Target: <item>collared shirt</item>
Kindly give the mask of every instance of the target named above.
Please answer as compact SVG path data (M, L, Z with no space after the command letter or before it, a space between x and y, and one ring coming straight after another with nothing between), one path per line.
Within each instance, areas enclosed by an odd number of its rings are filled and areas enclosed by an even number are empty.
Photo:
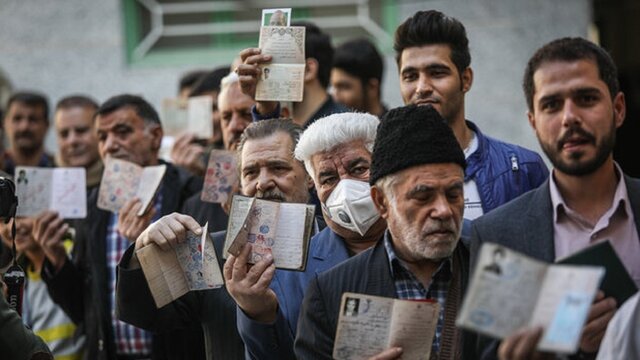
M553 175L549 181L550 185L551 200L553 208L554 236L555 255L557 259L563 258L598 242L609 240L624 265L629 272L636 285L640 287L640 242L636 228L632 209L628 197L626 185L620 167L615 163L615 169L619 179L610 208L594 224L568 206L563 199Z
M429 285L426 289L423 285L396 254L391 241L389 232L387 230L384 237L384 245L386 250L397 295L399 299L416 300L430 299L435 300L439 303L440 308L435 335L433 340L431 353L438 354L440 349L440 341L444 320L444 311L448 289L452 275L452 263L449 258L443 261L433 275Z
M119 234L117 230L118 217L118 213L112 213L110 219L107 231L106 251L107 257L107 267L109 275L109 290L110 308L115 341L116 345L116 351L118 355L151 355L152 335L150 333L119 320L116 314L116 279L117 267L123 255L131 244L130 240ZM160 188L153 204L156 214L153 219L154 222L161 216L162 192Z

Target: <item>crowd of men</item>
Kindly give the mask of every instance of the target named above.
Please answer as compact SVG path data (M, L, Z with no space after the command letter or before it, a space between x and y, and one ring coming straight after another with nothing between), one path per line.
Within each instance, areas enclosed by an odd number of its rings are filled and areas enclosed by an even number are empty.
M140 96L119 94L99 104L86 95L72 95L59 101L52 116L59 147L54 157L45 151L44 139L49 127L49 107L45 96L27 91L13 94L6 105L2 128L10 143L0 158L0 165L7 177L14 174L16 166L85 167L87 175L88 217L70 222L52 211L16 219L15 245L27 274L22 321L40 338L33 337L0 299L0 357L10 359L48 358L49 352L59 359L331 359L343 292L350 292L404 299L432 299L441 305L431 352L431 359L556 359L556 355L535 350L543 330L527 327L501 341L457 328L455 321L482 243L495 242L549 263L601 241L609 239L636 285L640 286L640 181L627 177L612 157L615 133L625 120L625 98L619 88L616 68L606 50L580 37L553 40L536 51L524 68L523 87L531 126L553 168L551 174L540 156L533 151L485 135L465 112L465 96L472 88L474 76L465 26L456 19L437 11L419 11L397 27L394 45L403 106L389 110L381 100L383 60L373 44L363 39L348 41L333 50L329 36L311 22L294 24L306 27L304 100L287 109L278 102L255 101L255 91L262 67L272 59L257 48L244 49L236 66L189 73L180 82L179 96L212 96L214 137L202 142L196 134L184 134L175 141L169 163L158 157L164 131L157 110ZM237 152L239 177L237 194L269 200L317 205L305 271L277 270L271 256L250 265L251 244L236 255L222 256L230 205L203 202L200 198L209 150L218 148ZM218 289L193 292L157 309L135 252L151 243L168 252L190 232L198 233L207 221L226 285ZM623 305L600 292L591 306L575 359L640 359L640 306L637 294ZM129 200L117 214L97 208L97 194L106 157L126 160L142 166L166 164L166 172L151 205L141 214L141 200ZM10 225L1 224L3 266L8 264L12 241ZM402 359L403 348L391 346L373 359Z

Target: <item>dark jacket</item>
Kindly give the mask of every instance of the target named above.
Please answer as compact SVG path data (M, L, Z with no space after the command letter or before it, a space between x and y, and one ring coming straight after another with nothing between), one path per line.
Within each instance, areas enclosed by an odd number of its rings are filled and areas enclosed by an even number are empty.
M219 359L223 360L244 359L244 346L236 329L236 304L224 287L216 289L190 292L179 299L161 308L157 309L149 289L147 282L141 269L129 269L128 264L133 252L133 244L127 251L123 257L118 268L119 278L117 293L117 300L120 319L147 330L158 331L176 330L197 324L201 324L204 331L206 354L208 360ZM226 232L219 232L211 235L220 267L224 265L222 253Z
M342 294L346 292L351 292L393 298L397 298L394 280L391 276L388 257L382 240L376 246L315 277L311 282L306 292L299 317L297 333L294 346L296 356L301 359L331 359L338 321ZM453 255L454 263L460 264L459 274L462 293L466 288L468 281L468 266L469 252L460 241ZM466 351L472 351L475 338L472 334L463 333L453 347L462 351L462 359L473 359L473 355ZM445 316L445 322L456 320L449 319Z
M228 216L224 211L220 203L211 203L205 202L200 199L202 192L198 192L185 201L180 212L192 216L201 226L208 222L208 229L210 233L226 230L228 221Z
M555 261L555 252L553 212L548 179L538 188L532 191L487 215L477 219L473 222L471 232L471 242L472 266L474 266L481 246L484 242L494 242L529 256L549 263ZM636 226L636 230L640 235L640 180L625 176L626 187ZM478 351L479 359L497 359L497 350L500 341L479 335Z
M478 149L467 158L467 166L465 170L465 182L474 178L482 202L483 214L515 198L528 191L536 188L548 178L549 172L541 157L533 151L489 137L484 135L474 123L467 121L467 126L475 132L478 140Z
M87 218L79 224L71 261L66 261L62 269L56 274L50 262L45 260L41 277L46 282L52 299L61 306L73 321L81 327L87 338L85 354L84 358L92 360L110 360L116 358L116 353L109 302L108 272L106 254L106 241L107 229L111 213L97 207L98 188L89 193ZM179 209L185 199L199 190L197 182L192 176L168 163L162 183L162 216ZM152 355L154 359L175 359L186 358L183 349L186 345L187 350L198 348L187 346L192 343L179 334L158 340L159 336L154 336ZM194 329L191 338L197 335L199 329Z
M0 295L0 354L3 359L28 360L35 359L40 359L44 360L53 359L45 343L29 329L25 327L19 315L13 310L9 306L3 295Z

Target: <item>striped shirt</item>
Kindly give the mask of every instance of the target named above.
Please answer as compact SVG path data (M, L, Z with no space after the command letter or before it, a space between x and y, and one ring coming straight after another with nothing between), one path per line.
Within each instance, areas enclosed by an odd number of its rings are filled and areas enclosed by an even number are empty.
M422 300L429 299L437 301L440 306L439 315L435 335L432 344L431 354L438 354L440 349L440 342L444 320L444 311L449 284L452 276L452 263L450 259L444 260L433 275L429 285L426 289L422 284L395 253L388 230L384 238L384 245L387 253L391 271L391 275L393 279L397 295L399 299L414 300Z
M116 313L116 280L117 266L125 252L135 239L130 240L120 235L117 229L118 217L118 213L112 213L109 222L107 232L106 250L107 256L107 267L109 275L109 286L110 308L117 354L122 355L151 355L151 348L152 334L133 326L118 319ZM159 189L153 205L156 211L153 221L156 221L161 215L162 193Z

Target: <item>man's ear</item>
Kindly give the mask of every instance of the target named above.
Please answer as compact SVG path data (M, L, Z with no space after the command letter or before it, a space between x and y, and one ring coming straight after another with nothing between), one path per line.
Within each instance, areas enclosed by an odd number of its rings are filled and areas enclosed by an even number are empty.
M462 87L463 92L468 92L471 88L473 81L473 70L469 67L467 67L462 73L461 77Z
M624 93L620 92L613 99L614 120L615 122L616 128L619 128L624 122L626 114L626 109L625 98Z
M380 91L380 82L379 80L374 78L370 78L366 84L366 88L364 90L366 93L369 99L374 99L379 97Z
M305 69L304 80L305 82L309 82L315 80L318 76L319 64L317 60L313 58L307 58L305 62L306 64Z
M381 188L375 185L371 187L371 195L373 202L381 217L386 220L388 217L389 210L389 206L388 201Z
M535 132L537 132L535 120L535 116L533 112L534 111L528 111L527 114L528 120L530 125L534 131Z
M154 151L158 151L160 149L163 136L163 130L161 126L155 126L150 129L150 133L152 140L152 148Z
M313 180L310 175L307 174L306 176L307 178L307 188L310 190L314 188L315 184Z

